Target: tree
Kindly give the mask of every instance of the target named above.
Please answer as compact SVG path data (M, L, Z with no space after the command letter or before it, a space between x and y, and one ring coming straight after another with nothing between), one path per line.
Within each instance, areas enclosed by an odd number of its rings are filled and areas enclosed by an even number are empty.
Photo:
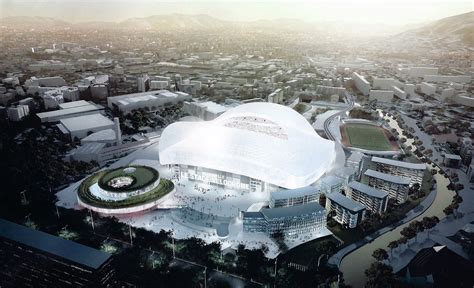
M452 214L453 214L453 207L450 205L444 209L443 212L444 212L446 216L448 216Z
M365 272L367 279L366 288L380 288L393 287L397 282L396 278L391 267L380 262L376 262L371 264L371 265Z
M388 256L387 251L381 248L379 248L375 250L372 255L377 261L382 261L388 259Z
M409 227L415 232L415 236L417 239L418 233L419 233L424 231L424 227L422 223L418 221L412 221L409 225Z
M404 227L400 232L400 234L406 238L407 240L413 239L416 235L416 233L411 227L407 226L408 227ZM406 242L410 243L408 241Z
M392 250L398 247L399 245L398 241L394 240L396 241L392 241L388 244L388 248L390 248L390 251L392 255Z
M439 220L436 216L432 216L434 217L424 217L421 222L425 230L427 230L427 234L429 238L429 230L435 227Z

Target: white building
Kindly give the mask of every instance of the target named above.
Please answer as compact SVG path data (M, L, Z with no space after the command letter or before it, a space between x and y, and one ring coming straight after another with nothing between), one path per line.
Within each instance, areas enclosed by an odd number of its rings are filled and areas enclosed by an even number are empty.
M107 104L110 109L116 109L121 112L125 114L129 113L133 110L142 108L147 109L154 111L161 109L163 106L168 105L175 104L191 100L191 95L181 92L172 92L165 90L161 90L157 91L152 91L140 93L129 94L118 96L111 97L107 98Z
M207 101L205 102L184 102L183 109L184 111L192 116L197 117L203 120L207 121L212 120L224 113L227 109L226 107L211 101Z
M62 133L70 137L71 141L75 141L75 138L80 139L84 138L93 133L96 132L108 129L114 129L115 125L113 121L102 115L98 113L94 114L74 117L69 118L61 119L58 127Z
M369 100L372 101L372 100L376 100L380 102L386 102L388 103L392 101L393 100L394 92L395 91L389 90L370 90Z
M28 116L30 112L29 107L28 105L19 105L15 107L9 107L7 110L8 119L11 121L17 122L22 120L24 117Z
M280 89L277 89L273 92L267 96L267 102L272 103L280 104L284 102L283 101L284 94L283 90L279 88Z
M435 94L436 92L436 85L425 82L422 82L420 85L420 91L425 94L429 96L431 96Z
M150 81L150 90L159 90L168 89L169 87L169 81L163 81L154 80Z
M352 73L352 78L354 81L356 87L362 94L366 96L369 95L371 87L370 83L364 77L355 72Z
M426 75L438 75L438 68L434 67L410 67L408 71L408 75L413 78L421 78L425 76Z
M469 75L424 75L423 80L427 82L444 83L449 83L453 82L458 83L470 83L472 79L473 78Z
M66 86L67 84L65 80L61 77L60 76L57 76L53 77L45 77L41 78L33 77L25 81L25 86L32 86L51 87L57 87Z
M77 101L59 104L59 110L50 111L48 112L38 113L37 116L41 121L41 123L56 122L62 119L74 117L83 115L96 114L105 108L103 106L82 100L81 101Z

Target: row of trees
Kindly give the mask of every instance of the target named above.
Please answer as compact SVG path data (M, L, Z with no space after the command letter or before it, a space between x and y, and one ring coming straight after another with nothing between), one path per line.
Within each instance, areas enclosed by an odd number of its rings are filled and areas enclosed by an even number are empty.
M439 222L439 218L435 216L430 217L425 217L420 221L415 220L415 221L410 222L410 224L402 229L400 232L402 236L399 240L391 241L388 245L391 251L396 248L404 244L409 244L409 240L414 239L412 238L417 238L418 233L420 233L426 230L429 238L429 231L436 226Z

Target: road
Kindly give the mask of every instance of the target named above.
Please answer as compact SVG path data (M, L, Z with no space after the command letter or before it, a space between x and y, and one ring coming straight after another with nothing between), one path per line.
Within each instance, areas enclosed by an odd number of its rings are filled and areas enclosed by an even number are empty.
M343 258L341 263L340 268L344 275L345 283L354 287L364 287L366 282L365 271L375 260L372 256L374 250L379 248L388 249L387 247L390 242L398 239L401 237L400 232L403 228L409 225L411 221L398 227L391 231L384 234L377 238L372 242L358 248ZM413 220L420 220L424 217L436 216L442 220L445 216L442 210L450 204L455 193L447 189L449 182L443 175L437 174L434 177L436 181L437 189L436 197L433 203L428 209ZM397 122L390 118L389 125L394 128L402 135L402 131ZM406 145L413 145L413 139L407 139ZM435 166L430 166L430 168L439 169Z
M346 98L348 105L350 106L345 109L335 114L328 117L324 123L324 130L329 140L336 141L336 137L331 133L330 129L330 125L331 125L333 120L338 119L336 118L343 115L347 112L353 109L354 105L354 101L352 97L349 93L346 93Z

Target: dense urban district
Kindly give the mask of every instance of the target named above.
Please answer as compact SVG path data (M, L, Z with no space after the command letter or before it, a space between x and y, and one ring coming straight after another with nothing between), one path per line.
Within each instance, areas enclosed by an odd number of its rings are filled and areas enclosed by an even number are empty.
M350 29L329 29L297 20L275 20L235 23L206 16L170 15L136 18L118 23L94 22L73 24L49 18L33 17L0 18L0 283L3 287L474 287L474 167L473 156L474 102L472 78L474 74L474 12L446 18L394 35L376 36L350 33Z

